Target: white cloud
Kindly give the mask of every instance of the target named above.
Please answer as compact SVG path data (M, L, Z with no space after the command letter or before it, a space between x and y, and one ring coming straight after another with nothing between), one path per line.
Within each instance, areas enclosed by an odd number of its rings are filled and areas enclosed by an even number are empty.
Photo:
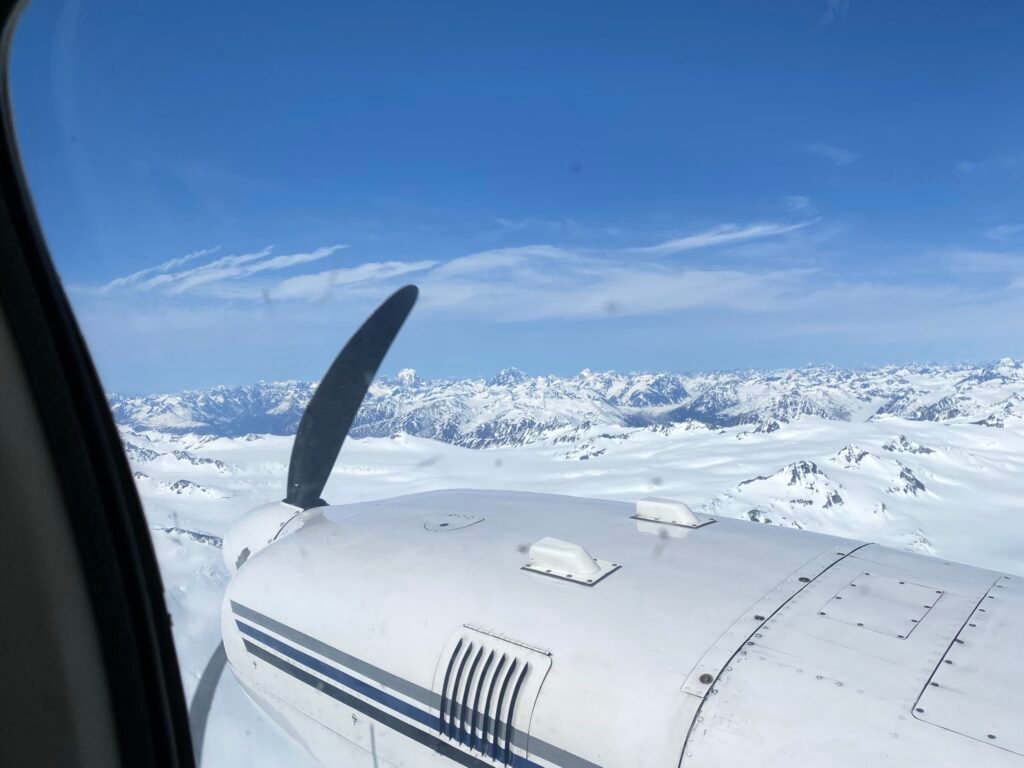
M252 291L230 287L225 288L225 284L243 280L259 273L277 271L322 260L347 247L343 245L332 245L318 248L309 252L272 256L270 246L253 253L224 256L186 270L170 271L212 253L217 249L201 251L151 267L111 281L92 292L106 294L120 291L141 292L156 291L168 296L176 296L188 293L207 294L224 298L251 295Z
M805 151L811 154L822 157L832 162L838 166L844 166L852 163L859 159L860 155L844 148L822 142L816 142L804 146Z
M175 258L168 260L156 266L147 268L125 276L117 278L98 288L99 292L104 293L136 284L145 276L157 273L163 273L195 260L215 253L219 250L220 246L208 249L203 249Z
M269 255L269 249L251 257L236 257L232 260L221 260L178 275L175 285L166 292L170 295L176 295L194 290L199 287L235 278L244 278L261 272L281 270L294 266L321 260L333 254L346 246L336 245L320 248L308 253L300 253L267 258L263 258Z
M788 195L783 197L783 204L789 212L805 213L812 215L816 215L816 209L809 197L802 195Z
M550 245L531 245L527 246L504 248L488 250L449 260L435 270L435 275L450 277L524 265L535 259L570 260L578 258L573 252Z
M365 263L351 268L331 270L313 274L301 275L287 279L267 291L268 297L273 300L302 299L313 301L321 301L329 298L333 286L350 286L363 283L376 283L406 274L428 270L437 265L437 261L418 261L416 262L393 262Z
M946 251L945 255L952 270L963 273L1024 273L1024 254L988 250L956 248Z
M803 229L814 222L725 224L653 245L610 249L575 249L545 244L491 249L453 258L445 262L431 260L367 262L350 267L295 274L279 281L268 280L269 273L321 261L346 246L332 245L305 252L272 257L270 247L252 253L224 256L193 266L201 251L118 279L103 287L102 293L155 293L171 299L189 297L227 301L328 301L336 290L344 290L351 298L382 291L379 286L415 272L424 291L424 307L437 310L478 313L510 319L654 314L697 306L717 306L744 309L764 308L805 272L795 269L780 272L701 269L686 269L660 262L657 258L702 249L764 242Z
M850 0L826 0L826 9L821 19L822 25L829 25L838 21L845 21L849 11Z
M765 309L778 302L810 273L803 268L778 271L682 268L650 258L698 248L781 234L805 225L754 225L743 228L728 224L703 233L654 246L609 251L602 254L541 245L486 251L455 259L425 274L420 281L424 310L480 314L500 320L532 320L657 314L698 307L718 307L744 311Z
M687 251L756 239L777 236L798 230L810 225L813 221L794 224L761 223L740 227L734 224L725 224L697 234L671 240L651 246L628 248L624 252L653 255L670 255Z
M1018 234L1024 233L1024 224L1003 224L991 228L984 233L987 238L998 241L1005 241L1013 239Z

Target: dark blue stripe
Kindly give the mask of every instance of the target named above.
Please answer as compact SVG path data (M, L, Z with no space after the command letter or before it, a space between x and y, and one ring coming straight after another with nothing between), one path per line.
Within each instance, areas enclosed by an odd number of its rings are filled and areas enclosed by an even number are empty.
M247 651L303 683L334 699L355 709L415 741L431 748L442 755L468 768L492 768L492 764L462 750L447 740L419 730L413 726L373 707L326 683L248 641L243 641ZM236 621L241 630L274 647L284 645L261 632ZM512 752L509 762L514 768L544 768L527 758ZM305 655L297 652L298 656L309 658ZM499 759L504 756L499 749ZM352 678L339 672L342 677ZM393 700L397 699L383 694Z
M282 654L360 694L377 702L429 728L436 727L437 717L416 707L369 684L298 650L285 643L237 620L236 624L241 632Z

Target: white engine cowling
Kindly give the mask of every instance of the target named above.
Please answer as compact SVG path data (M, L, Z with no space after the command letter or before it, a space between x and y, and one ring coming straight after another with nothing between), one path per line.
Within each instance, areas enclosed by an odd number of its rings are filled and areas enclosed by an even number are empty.
M303 512L301 508L281 501L261 505L251 510L236 521L224 536L222 553L226 567L232 575L251 557L275 541L287 524Z

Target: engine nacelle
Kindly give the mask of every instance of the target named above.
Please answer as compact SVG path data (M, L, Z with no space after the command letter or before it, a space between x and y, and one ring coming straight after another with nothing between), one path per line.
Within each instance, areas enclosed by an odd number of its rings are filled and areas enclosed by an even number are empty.
M305 510L282 501L262 505L251 510L236 521L227 532L223 540L223 558L228 571L232 575L251 557L279 538L287 525Z

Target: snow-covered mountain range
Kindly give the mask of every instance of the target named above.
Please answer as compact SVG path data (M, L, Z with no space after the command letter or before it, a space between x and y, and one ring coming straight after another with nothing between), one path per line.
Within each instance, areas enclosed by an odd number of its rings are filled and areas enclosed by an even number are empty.
M1024 575L1024 366L1005 359L992 365L890 367L853 371L830 368L681 375L583 372L573 377L533 377L508 369L489 380L422 381L411 370L375 383L323 495L334 504L454 487L537 491L626 500L656 495L683 500L703 513L851 537ZM218 615L227 576L220 559L220 536L248 509L283 496L293 432L316 385L288 381L146 397L110 397L150 526L165 584L187 694L191 696L207 658L219 640ZM310 765L292 743L277 736L228 674L219 688L208 731L204 764L214 766Z
M510 447L562 436L597 425L665 426L695 422L713 427L761 425L762 430L809 415L828 420L857 422L896 416L907 420L1003 426L1007 419L1024 419L1024 364L1007 358L994 364L939 366L890 366L852 371L830 367L698 374L583 372L573 377L529 376L516 369L505 369L491 379L425 380L409 369L375 382L353 428L354 437L385 437L401 433L470 448ZM109 396L117 422L137 430L152 429L168 433L238 437L248 434L293 434L316 385L308 382L262 382L257 384L141 397Z

